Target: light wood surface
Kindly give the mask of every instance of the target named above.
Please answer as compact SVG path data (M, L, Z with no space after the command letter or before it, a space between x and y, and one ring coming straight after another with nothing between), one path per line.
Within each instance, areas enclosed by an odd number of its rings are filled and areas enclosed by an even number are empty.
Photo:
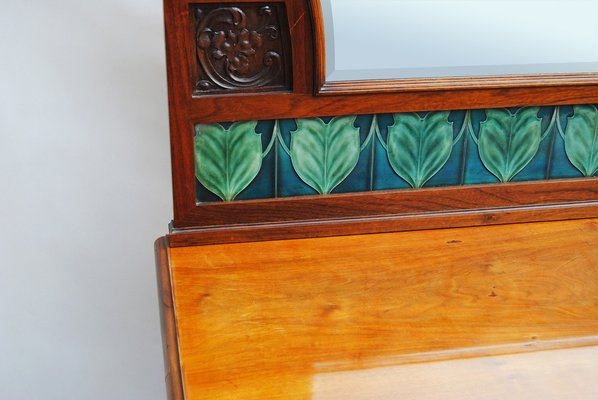
M169 254L183 386L186 400L225 399L493 399L509 393L511 399L555 398L532 395L542 381L545 393L570 393L574 399L595 399L598 380L588 380L582 377L598 376L597 346L598 332L598 220L585 220L265 242L172 248Z
M598 399L598 385L596 381L598 368L598 347L592 347L469 359L460 359L440 362L404 365L364 370L318 374L314 376L313 391L313 400L361 400L365 399L392 400L402 399L433 400L457 399L462 400L493 400L516 399L535 400Z

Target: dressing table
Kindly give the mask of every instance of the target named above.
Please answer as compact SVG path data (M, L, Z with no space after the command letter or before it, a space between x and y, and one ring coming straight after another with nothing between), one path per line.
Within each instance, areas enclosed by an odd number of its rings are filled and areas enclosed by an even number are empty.
M168 398L172 400L227 399L502 399L596 399L598 390L598 166L598 1L492 1L334 0L217 1L165 0L165 14L174 205L174 218L168 234L156 242Z

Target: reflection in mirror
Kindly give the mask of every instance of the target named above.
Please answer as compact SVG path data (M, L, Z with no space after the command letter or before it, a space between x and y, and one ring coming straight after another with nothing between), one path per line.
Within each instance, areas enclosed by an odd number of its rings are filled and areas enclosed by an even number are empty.
M325 34L327 81L336 81L482 76L524 75L598 72L598 0L368 0L321 0Z

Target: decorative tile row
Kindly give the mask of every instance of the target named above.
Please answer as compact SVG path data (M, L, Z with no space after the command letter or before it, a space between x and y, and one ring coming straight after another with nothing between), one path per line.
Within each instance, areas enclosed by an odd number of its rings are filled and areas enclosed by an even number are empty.
M221 124L200 124L195 127L195 148L198 202L224 201L394 189L465 185L517 181L527 181L594 176L598 170L598 110L595 105L559 107L529 107L518 109L499 109L349 116L273 121L255 121Z

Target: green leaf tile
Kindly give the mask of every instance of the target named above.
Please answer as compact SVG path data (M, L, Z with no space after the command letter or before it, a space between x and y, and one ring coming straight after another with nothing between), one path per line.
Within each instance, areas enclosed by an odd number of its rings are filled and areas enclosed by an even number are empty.
M303 181L321 194L329 194L350 174L357 164L360 151L360 144L359 129L354 126L355 116L334 118L327 124L318 118L308 119L296 119L297 129L291 136L290 154L293 167Z
M217 124L201 124L196 126L195 147L195 158L196 164L195 171L197 179L210 191L225 201L231 201L253 181L261 169L262 161L262 145L260 135L255 133L256 121L235 123L227 130Z
M586 106L574 106L574 116L569 119L565 134L565 148L567 156L573 165L586 176L594 176L598 170L598 111L595 106L588 105Z
M414 188L420 188L442 168L449 159L453 145L453 134L452 123L448 121L449 112L434 112L427 114L424 119L413 113L405 114L395 114L395 123L388 128L388 155L390 163L396 173Z
M502 182L507 182L511 180L528 165L538 151L541 139L541 120L537 115L539 111L539 107L530 107L519 110L516 114L511 114L507 109L491 109L486 111L487 117L480 125L479 144L479 155L485 167Z

